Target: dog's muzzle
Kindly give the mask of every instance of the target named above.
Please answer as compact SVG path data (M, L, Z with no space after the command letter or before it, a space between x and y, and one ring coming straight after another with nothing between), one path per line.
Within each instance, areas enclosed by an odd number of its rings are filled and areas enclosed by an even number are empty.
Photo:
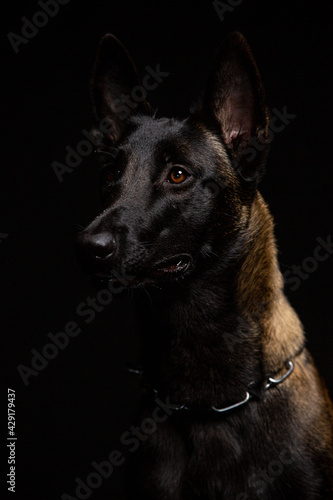
M183 253L169 256L162 259L152 256L149 257L145 252L140 255L136 255L135 264L122 255L119 246L115 237L109 232L92 233L84 229L78 234L76 242L76 249L77 257L84 271L103 281L119 281L128 286L173 280L183 277L190 268L192 263L192 257L188 254Z

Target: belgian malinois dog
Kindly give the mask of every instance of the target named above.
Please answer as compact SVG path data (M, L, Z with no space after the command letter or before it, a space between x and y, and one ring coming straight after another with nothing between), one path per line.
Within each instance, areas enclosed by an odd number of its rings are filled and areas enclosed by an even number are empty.
M143 393L137 423L148 429L133 457L129 480L129 498L149 500L232 500L333 499L333 410L326 389L305 346L304 332L299 319L283 292L283 281L278 262L271 215L257 188L263 174L269 141L269 118L262 81L248 44L241 34L233 33L227 37L218 50L203 94L186 119L171 119L157 116L145 99L145 87L140 86L135 68L127 52L115 37L107 34L101 41L93 74L92 91L100 138L96 157L101 166L101 195L103 210L78 236L79 259L90 272L105 282L137 289L139 322L142 332Z

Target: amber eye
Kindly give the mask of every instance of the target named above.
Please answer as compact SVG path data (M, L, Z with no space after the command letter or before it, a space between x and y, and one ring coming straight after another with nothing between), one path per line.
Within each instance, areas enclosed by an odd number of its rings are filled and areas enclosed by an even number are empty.
M106 169L105 174L105 180L109 183L113 183L117 181L120 177L121 176L121 172L119 169L110 167Z
M114 175L112 171L111 170L107 170L106 175L106 180L109 182L113 182L114 180Z
M174 167L171 171L168 178L169 182L176 184L180 184L184 182L187 178L189 174L182 168L178 167Z

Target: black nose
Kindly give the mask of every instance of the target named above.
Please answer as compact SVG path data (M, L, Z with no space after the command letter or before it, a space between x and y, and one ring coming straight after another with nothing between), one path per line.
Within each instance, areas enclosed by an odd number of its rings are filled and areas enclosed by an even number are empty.
M116 246L116 242L113 236L108 232L101 232L94 234L87 231L81 231L77 237L77 249L79 258L85 260L93 260L97 261L111 257L115 250Z

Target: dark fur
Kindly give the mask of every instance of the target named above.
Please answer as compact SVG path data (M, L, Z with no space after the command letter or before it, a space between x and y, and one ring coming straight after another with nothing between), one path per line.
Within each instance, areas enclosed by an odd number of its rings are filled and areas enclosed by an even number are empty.
M142 334L142 357L146 390L141 401L138 423L151 415L156 405L150 387L158 388L161 397L189 406L191 410L176 411L145 440L135 454L129 481L130 498L156 500L333 499L333 464L332 407L325 388L306 349L299 353L304 343L304 333L300 322L283 293L283 281L277 262L272 218L257 188L267 154L269 121L261 79L247 43L239 33L228 36L218 51L203 97L186 120L155 118L146 102L141 102L125 120L121 120L117 99L138 84L136 72L126 51L114 37L108 35L101 41L93 77L93 94L96 116L108 120L110 133L104 135L100 149L112 154L102 156L102 190L103 212L79 235L78 248L83 264L100 277L108 279L113 276L138 289L138 310ZM182 273L157 275L153 269L176 254L189 266ZM294 359L295 370L283 384L264 392L260 384L271 374L277 377L286 373L285 361ZM222 407L242 400L249 386L255 395L246 405L220 416L209 410L211 406ZM181 165L190 175L182 184L171 184L169 174L174 165ZM252 140L260 146L252 160L247 152ZM152 303L140 290L147 287ZM112 183L106 181L105 170L112 176Z

